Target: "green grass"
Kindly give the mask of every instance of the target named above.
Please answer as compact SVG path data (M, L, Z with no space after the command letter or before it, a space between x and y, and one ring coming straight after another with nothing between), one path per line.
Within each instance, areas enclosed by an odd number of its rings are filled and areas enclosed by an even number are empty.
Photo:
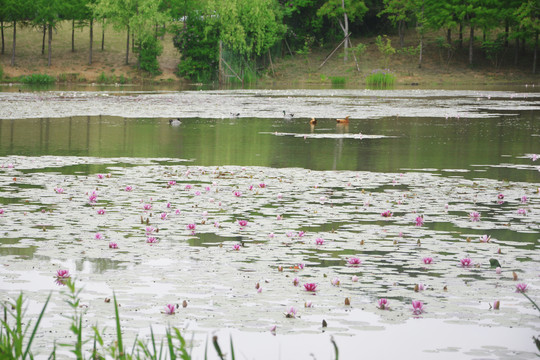
M45 74L30 74L32 75L27 75L19 77L19 81L24 84L35 85L37 85L52 84L56 82L56 78L52 76Z
M371 88L384 89L393 87L396 79L394 74L387 71L378 69L371 72L366 78L366 85Z
M330 76L331 83L333 87L340 86L344 86L346 82L346 77L342 76Z

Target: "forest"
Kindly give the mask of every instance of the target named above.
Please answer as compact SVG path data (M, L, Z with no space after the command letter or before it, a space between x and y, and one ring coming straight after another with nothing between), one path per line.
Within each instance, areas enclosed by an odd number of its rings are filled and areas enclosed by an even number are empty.
M130 49L136 53L138 68L152 74L160 73L157 58L163 50L159 38L166 31L172 33L175 47L180 51L182 59L178 66L178 75L198 81L214 80L221 71L223 53L234 54L237 63L248 65L269 54L277 47L291 54L306 54L313 47L331 43L342 45L344 58L360 55L364 49L363 45L352 46L350 37L366 34L375 35L393 32L399 35L399 49L404 47L406 30L414 30L418 35L419 42L408 49L418 60L421 68L424 45L423 33L443 30L446 35L437 39L438 46L450 54L457 46L468 48L468 64L475 65L475 46L496 63L501 54L512 44L516 64L521 50L526 49L534 53L530 71L536 73L538 34L540 28L538 0L266 0L6 0L0 0L1 54L11 54L11 67L17 62L17 27L31 27L43 32L42 53L47 49L49 67L52 61L55 27L61 22L71 22L73 43L76 29L89 28L88 64L92 63L93 28L98 21L104 28L108 26L126 32L125 62L128 63ZM5 31L8 27L12 29L11 49L6 49ZM380 44L384 54L384 38L379 38ZM388 44L387 51L394 49ZM101 34L105 42L105 31Z

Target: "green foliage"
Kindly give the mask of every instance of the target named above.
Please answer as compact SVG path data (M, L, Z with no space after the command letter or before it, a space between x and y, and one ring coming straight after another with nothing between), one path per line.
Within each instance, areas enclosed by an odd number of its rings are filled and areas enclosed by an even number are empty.
M397 50L397 53L400 54L412 57L414 57L418 55L420 51L420 47L419 46L413 47L415 46L409 46L411 47L406 47Z
M79 296L82 289L76 289L75 281L69 278L62 282L68 289L66 296L67 298L66 302L72 310L72 315L68 316L64 315L64 316L71 320L71 324L70 328L71 332L75 335L76 340L74 345L70 344L59 344L62 346L69 347L73 346L73 349L71 351L77 359L83 359L83 355L82 346L86 341L82 341L82 322L83 314L79 306L80 304L80 300Z
M383 57L383 67L387 68L389 60L392 55L396 53L396 49L392 47L391 41L385 34L382 38L380 35L376 38L375 42L377 47L379 51Z
M481 47L484 51L487 59L489 59L495 67L499 67L502 57L503 53L505 50L503 34L502 34L496 38L498 39L492 40L487 40L482 42Z
M113 74L109 76L102 72L95 81L101 84L125 84L129 82L129 78L124 77L123 73L122 75L117 76Z
M358 18L360 21L368 10L367 6L365 5L364 1L356 0L345 0L342 4L342 0L327 0L319 9L316 14L321 17L327 17L331 19L338 19L340 22L346 12L346 15L351 22Z
M330 78L332 86L335 87L342 87L345 85L346 81L346 77L340 76L331 76Z
M378 69L371 72L366 78L366 85L371 88L381 89L385 89L393 86L395 82L395 75L387 71Z
M367 49L367 47L365 44L361 43L360 43L356 46L351 48L351 49L354 53L356 56L360 56L364 55Z
M145 35L140 42L140 46L137 50L138 54L139 68L153 75L161 74L160 68L158 63L157 58L162 53L163 49L162 45L158 39L151 35Z
M176 34L173 39L174 46L179 50L182 55L182 59L178 66L178 75L185 77L198 82L208 82L216 78L219 58L219 34L215 28L208 28L203 18L196 12L193 12L188 15L183 27L175 29Z
M20 82L26 84L32 85L36 85L51 84L56 82L55 78L49 75L45 74L33 74L29 75L21 76L19 79Z
M0 81L3 79L4 73L3 67L0 61Z

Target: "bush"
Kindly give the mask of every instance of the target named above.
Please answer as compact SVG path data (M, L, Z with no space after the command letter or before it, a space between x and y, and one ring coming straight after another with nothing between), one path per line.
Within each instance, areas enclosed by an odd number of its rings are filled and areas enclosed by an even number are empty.
M3 68L1 62L0 64L0 80L4 79L3 78L4 73L3 72Z
M138 54L139 68L153 75L157 75L161 74L157 57L162 54L163 48L161 44L158 39L151 35L146 35L141 41L140 46L137 50Z
M378 69L373 71L366 78L366 84L368 87L382 89L394 86L395 80L395 75L387 71Z
M219 48L218 33L213 29L205 33L205 28L208 24L203 21L204 19L195 13L187 15L185 26L176 28L176 35L173 39L174 46L179 49L182 55L182 59L178 66L178 75L185 77L198 82L208 82L216 78L219 58Z
M25 84L52 84L56 82L55 78L49 75L45 74L30 74L32 75L27 75L19 77L19 81Z

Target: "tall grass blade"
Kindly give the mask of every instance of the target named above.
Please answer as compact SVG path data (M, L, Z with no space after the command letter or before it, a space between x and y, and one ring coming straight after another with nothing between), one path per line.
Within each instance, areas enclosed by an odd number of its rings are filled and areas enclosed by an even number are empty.
M336 343L333 337L331 337L331 341L335 351L335 360L339 360L339 351Z
M214 347L218 355L221 360L225 360L224 358L224 354L222 352L218 343L218 338L215 334L212 339Z
M115 311L116 327L117 337L118 351L119 351L118 355L120 359L125 359L124 347L123 346L122 335L120 321L118 305L115 293L113 294L114 300Z
M232 334L230 337L230 341L231 355L231 359L234 360L235 360L234 347L233 348Z
M27 346L22 358L24 360L29 353L33 340L37 332L37 330L45 312L47 306L51 297L50 293L41 311L36 323L34 327L31 335L28 341ZM22 293L21 296L21 300L22 298Z

